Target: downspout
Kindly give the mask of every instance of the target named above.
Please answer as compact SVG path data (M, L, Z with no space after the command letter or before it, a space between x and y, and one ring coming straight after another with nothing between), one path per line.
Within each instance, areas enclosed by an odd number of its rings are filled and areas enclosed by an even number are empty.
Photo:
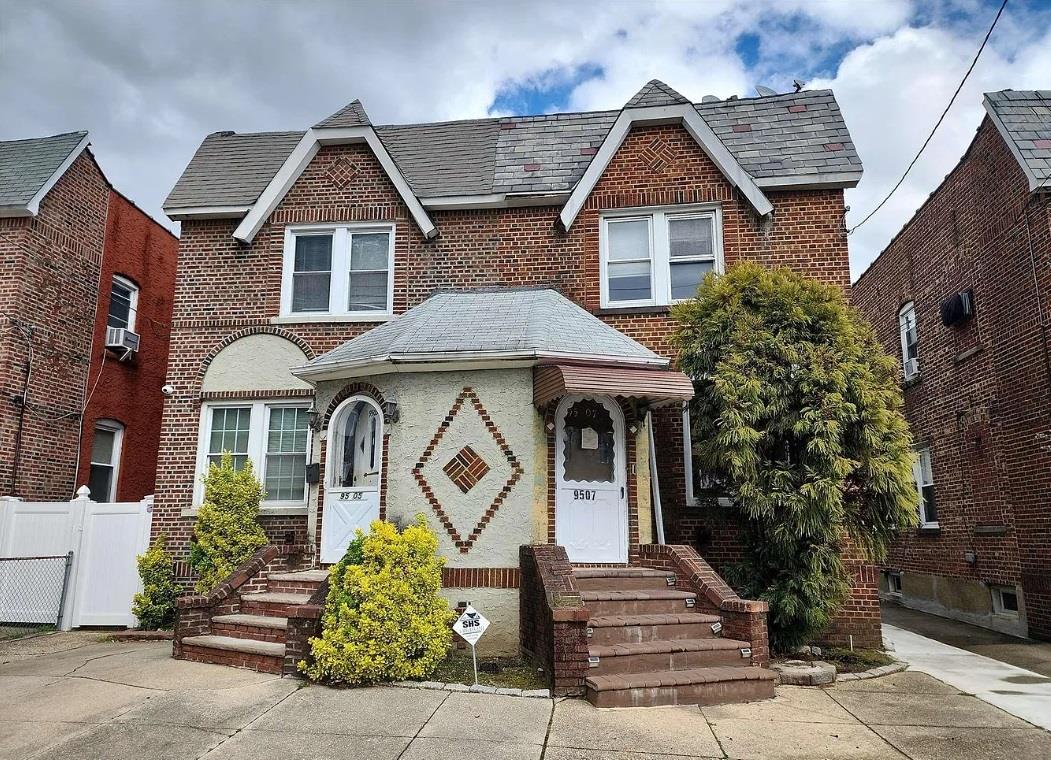
M646 421L647 426L650 475L651 493L656 532L657 544L665 545L665 537L658 476L656 460L654 434L653 429L653 416L652 409L648 409Z
M1047 326L1045 318L1035 251L1032 236L1029 217L1029 212L1034 200L1030 200L1023 209L1023 213L1027 238L1028 250L1034 285L1034 291L1038 313L1038 325L1040 333L1042 353L1044 361L1045 377L1048 391L1051 391L1051 356L1049 356ZM1033 199L1039 199L1040 195L1035 195Z

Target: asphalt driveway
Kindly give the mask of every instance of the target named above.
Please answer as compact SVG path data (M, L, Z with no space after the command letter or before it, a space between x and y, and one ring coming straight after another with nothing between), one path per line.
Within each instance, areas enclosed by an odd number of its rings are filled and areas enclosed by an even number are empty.
M395 688L331 689L231 668L171 660L169 643L100 643L92 635L61 634L6 644L0 650L0 758L118 758L298 760L438 760L442 758L658 760L679 757L730 758L1010 758L1051 757L1051 734L924 674L907 672L879 679L842 684L827 690L781 687L774 701L706 708L668 708L601 711L580 700L553 700Z

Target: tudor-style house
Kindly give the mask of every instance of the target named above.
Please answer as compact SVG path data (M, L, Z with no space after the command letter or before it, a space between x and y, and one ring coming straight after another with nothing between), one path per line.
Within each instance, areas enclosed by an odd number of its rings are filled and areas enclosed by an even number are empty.
M521 545L558 545L574 565L639 565L647 547L663 542L695 545L715 568L735 555L723 512L693 467L685 406L692 396L692 382L674 367L669 306L694 295L704 275L746 259L792 269L849 288L843 191L860 181L861 165L831 91L693 103L661 82L651 81L619 110L403 125L374 125L356 100L306 131L243 134L220 132L207 136L164 204L167 214L183 223L169 380L177 390L166 406L155 525L184 550L202 494L201 474L226 450L239 462L251 460L267 492L262 521L273 541L308 545L312 564L337 562L355 531L377 518L404 521L421 512L437 532L447 564L443 581L451 603L471 602L494 622L485 642L491 651L516 651L529 634L519 589L536 578L520 559ZM859 564L855 593L830 637L879 643L879 616L873 571ZM226 634L182 646L183 655L226 662L235 626L260 623L236 616L219 622ZM605 589L603 571L585 571L580 587ZM667 571L650 570L663 587ZM278 601L255 599L253 610Z
M854 286L854 300L874 325L887 350L901 357L905 410L917 444L916 479L918 526L900 534L883 569L883 595L904 605L1011 634L1051 639L1051 376L1046 315L1051 296L1051 91L1003 91L985 93L985 117L959 163Z

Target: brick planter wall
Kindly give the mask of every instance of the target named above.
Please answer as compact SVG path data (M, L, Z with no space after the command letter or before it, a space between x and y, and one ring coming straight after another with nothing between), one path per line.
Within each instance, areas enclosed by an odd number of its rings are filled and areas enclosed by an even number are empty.
M283 675L301 675L298 666L300 661L311 663L313 659L309 642L310 638L320 636L325 603L329 588L329 581L327 577L312 595L307 604L298 606L289 611L285 642L285 655L282 670Z

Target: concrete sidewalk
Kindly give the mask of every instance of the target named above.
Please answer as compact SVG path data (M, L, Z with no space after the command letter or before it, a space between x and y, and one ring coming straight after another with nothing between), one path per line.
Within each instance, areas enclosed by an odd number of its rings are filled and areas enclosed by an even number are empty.
M332 689L226 667L171 660L169 643L99 643L83 636L58 635L0 647L0 758L182 760L308 760L438 760L468 756L512 760L664 760L675 758L908 758L919 760L1051 757L1051 734L926 675L912 672L840 685L828 690L780 687L776 699L757 703L705 708L598 710L581 700L549 700L396 688Z

